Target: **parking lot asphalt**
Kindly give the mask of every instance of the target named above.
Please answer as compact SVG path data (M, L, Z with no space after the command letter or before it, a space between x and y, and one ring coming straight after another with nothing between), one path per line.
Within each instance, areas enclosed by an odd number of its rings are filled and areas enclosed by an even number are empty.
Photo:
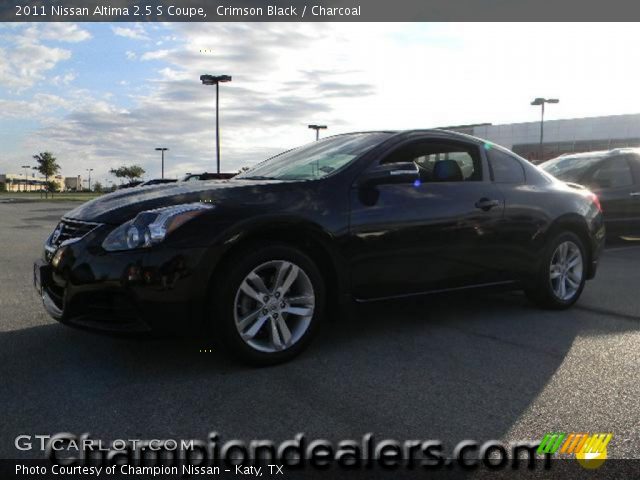
M259 369L240 366L217 352L202 353L198 350L213 346L171 339L137 339L108 337L60 326L45 314L32 285L32 261L41 254L42 243L71 204L35 203L0 203L0 412L0 458L42 458L32 452L16 452L13 439L20 434L89 433L102 440L167 438L204 439L210 431L218 432L221 440L258 438L282 441L302 431L310 438L355 439L370 431L379 439L439 439L451 447L463 440L537 441L549 431L614 432L608 457L640 458L640 376L640 246L620 242L605 252L597 279L588 283L580 302L569 311L553 312L536 309L519 293L469 293L390 302L360 308L350 320L333 319L307 352L289 364Z

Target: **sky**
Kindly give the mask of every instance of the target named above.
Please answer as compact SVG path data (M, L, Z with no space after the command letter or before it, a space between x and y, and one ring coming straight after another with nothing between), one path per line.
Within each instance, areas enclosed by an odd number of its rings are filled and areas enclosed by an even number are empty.
M32 162L34 153L53 151L65 176L84 175L91 167L93 180L110 181L109 169L123 165L142 164L146 179L160 177L160 156L154 147L167 147L164 176L178 178L189 172L215 171L215 88L200 84L200 74L229 74L234 79L220 88L222 171L237 171L287 149L312 141L315 134L306 125L316 123L330 126L322 135L377 129L407 129L490 122L496 124L539 120L539 109L529 104L534 97L558 97L561 103L547 107L546 119L640 113L639 77L640 63L640 31L635 24L449 23L285 23L46 23L32 24L0 23L0 173L22 173L20 166Z

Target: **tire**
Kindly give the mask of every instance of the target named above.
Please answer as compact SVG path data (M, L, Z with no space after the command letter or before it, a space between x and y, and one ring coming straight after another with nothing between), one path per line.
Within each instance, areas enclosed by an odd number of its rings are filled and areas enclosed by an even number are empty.
M565 309L570 307L579 299L586 281L587 254L583 241L578 236L571 232L563 232L553 237L551 241L545 246L538 272L531 285L525 291L530 300L543 308L554 309Z
M213 316L213 334L222 348L244 362L255 365L271 365L288 361L302 352L308 345L316 333L323 316L325 303L325 286L321 273L311 258L297 248L282 243L269 246L254 246L244 249L229 260L214 282L211 309Z

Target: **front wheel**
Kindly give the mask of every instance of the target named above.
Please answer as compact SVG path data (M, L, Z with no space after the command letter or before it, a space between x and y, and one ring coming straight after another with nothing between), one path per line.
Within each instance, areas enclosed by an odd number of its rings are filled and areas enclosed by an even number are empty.
M536 303L546 308L559 309L568 308L576 302L580 296L584 287L586 279L586 258L584 245L578 236L570 232L565 232L556 236L547 246L544 251L539 272L532 285L525 291L528 297Z
M223 278L218 278L219 291L214 295L216 315L214 334L220 338L223 346L233 354L250 363L264 365L284 362L299 354L310 342L321 319L325 300L324 283L318 268L306 254L296 248L283 245L277 245L244 251L227 264Z

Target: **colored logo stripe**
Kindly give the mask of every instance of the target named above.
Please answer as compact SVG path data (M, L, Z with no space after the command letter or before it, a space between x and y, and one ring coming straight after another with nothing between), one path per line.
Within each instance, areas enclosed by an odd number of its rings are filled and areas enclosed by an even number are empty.
M590 435L583 433L570 433L567 437L559 453L564 454L591 453L600 453L606 450L606 448L612 437L612 433L602 433ZM557 434L547 434L543 440L538 450L538 453L554 453L558 449L553 450L553 445L550 445L552 436Z
M612 437L612 433L606 434L603 433L599 434L595 434L590 437L589 442L584 445L583 449L583 453L600 453L606 450L606 446L610 441Z
M559 449L563 439L565 438L566 433L548 433L542 440L537 450L537 454L553 454Z
M587 435L580 433L577 434L575 433L570 434L560 450L560 453L572 454L578 451L582 446L587 439Z

